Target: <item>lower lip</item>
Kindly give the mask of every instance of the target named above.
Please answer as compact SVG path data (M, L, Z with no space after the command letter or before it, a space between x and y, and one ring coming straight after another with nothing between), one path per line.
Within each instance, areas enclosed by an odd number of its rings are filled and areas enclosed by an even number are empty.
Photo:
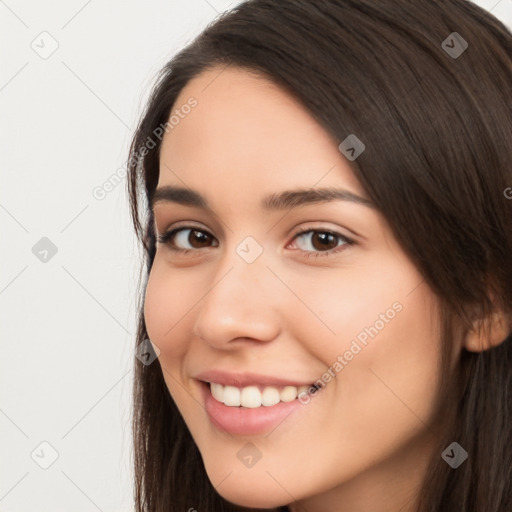
M272 431L289 415L303 405L297 399L289 402L280 402L273 406L261 406L257 408L234 407L225 405L214 398L211 393L208 384L204 382L200 382L205 403L205 408L212 424L220 430L236 435L250 435L259 434Z

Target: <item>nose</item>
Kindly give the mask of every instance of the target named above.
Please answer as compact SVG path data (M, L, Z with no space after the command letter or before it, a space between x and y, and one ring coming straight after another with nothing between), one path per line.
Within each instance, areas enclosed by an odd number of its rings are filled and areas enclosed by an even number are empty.
M251 263L246 263L233 249L230 256L225 256L222 263L218 265L204 296L197 306L194 328L195 335L213 347L223 350L229 350L239 346L240 341L249 341L269 342L276 338L280 331L278 297L279 293L276 289L277 280L265 263L263 255Z

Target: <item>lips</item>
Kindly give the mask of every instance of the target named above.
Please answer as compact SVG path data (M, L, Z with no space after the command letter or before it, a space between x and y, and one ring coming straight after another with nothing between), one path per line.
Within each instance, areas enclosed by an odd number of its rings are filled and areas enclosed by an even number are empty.
M250 386L258 386L261 391L263 387L271 386L281 388L288 386L293 386L298 388L302 386L313 386L312 381L295 380L279 378L272 376L247 372L241 373L232 373L219 370L210 370L199 374L194 377L198 380L209 383L213 382L225 386L230 386L238 388L244 388Z
M291 413L298 414L302 406L300 400L301 393L307 394L310 388L318 389L315 385L298 379L291 379L277 378L273 376L253 373L233 373L217 370L211 370L197 374L194 378L199 382L207 414L213 426L222 431L237 435L259 434L273 430L278 425Z
M212 426L218 430L234 435L256 435L272 431L286 419L292 413L299 414L301 408L305 409L298 400L293 400L289 402L280 402L272 406L266 407L262 406L254 408L228 406L214 398L207 383L200 381L200 386L205 409Z

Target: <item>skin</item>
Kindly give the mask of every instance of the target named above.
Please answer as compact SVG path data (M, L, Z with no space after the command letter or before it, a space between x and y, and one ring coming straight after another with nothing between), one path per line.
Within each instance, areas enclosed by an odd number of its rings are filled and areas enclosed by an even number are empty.
M145 294L145 317L149 337L158 348L165 381L201 453L210 481L224 498L240 505L267 508L293 503L291 510L369 512L414 510L415 495L424 476L434 439L429 423L434 411L440 363L440 334L436 297L397 242L385 218L374 208L341 199L270 212L262 209L259 201L268 194L299 188L337 187L367 198L348 160L338 151L338 144L300 104L279 87L244 70L213 68L190 81L176 101L175 109L193 95L199 104L164 137L161 149L159 187L170 185L194 189L207 199L215 214L164 200L154 205L156 234L188 225L212 235L211 243L201 246L183 230L178 247L192 249L187 255L172 251L171 242L159 244ZM211 423L205 411L199 386L193 375L212 368L263 373L313 383L349 349L354 338L398 302L403 307L310 402L289 416L269 435L235 436L219 431ZM235 250L246 236L253 236L264 252L250 265ZM343 239L335 238L328 255L310 236L327 229L355 240L354 245L343 245ZM246 468L236 454L249 441L256 445L263 456L252 468ZM315 232L296 238L295 233L309 229Z

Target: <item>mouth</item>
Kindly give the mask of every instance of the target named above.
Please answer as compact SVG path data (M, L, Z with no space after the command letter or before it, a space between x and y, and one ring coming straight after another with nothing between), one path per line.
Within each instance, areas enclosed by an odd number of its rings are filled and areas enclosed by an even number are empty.
M305 407L318 390L322 388L292 376L286 378L280 377L281 373L276 370L265 374L250 372L240 372L228 371L213 367L192 377L199 386L205 410L210 421L210 426L216 430L235 435L255 435L274 431L289 416L294 414L297 421L297 416L311 413L310 406ZM312 407L316 410L321 405L317 399ZM288 428L297 422L287 422ZM303 372L297 371L295 375Z
M204 382L214 399L228 407L238 407L254 409L262 407L271 407L281 403L288 403L308 394L311 389L319 390L315 384L299 386L274 386L252 385L241 387L226 385L214 382Z
M205 410L212 426L217 430L231 435L240 436L259 435L272 432L278 428L285 429L279 426L292 414L304 414L307 408L302 404L309 403L299 400L312 388L317 389L314 385L308 386L272 386L250 385L240 388L213 382L199 381Z

